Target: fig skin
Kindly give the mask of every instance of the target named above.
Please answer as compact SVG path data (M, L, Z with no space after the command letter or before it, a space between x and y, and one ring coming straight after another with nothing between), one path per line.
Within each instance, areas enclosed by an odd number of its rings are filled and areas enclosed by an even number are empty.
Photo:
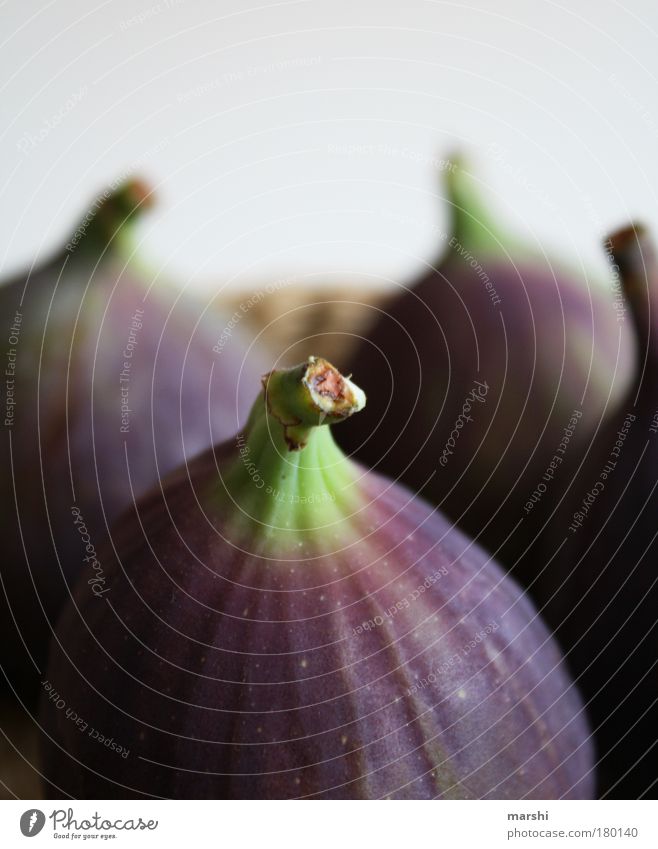
M326 427L306 427L314 418L282 391L283 379L324 361L311 360L294 370L269 374L244 435L202 454L121 517L102 556L108 592L99 599L81 579L59 623L42 700L43 768L51 796L280 799L289 798L590 798L593 789L592 754L581 703L554 642L525 595L480 548L414 494L344 457ZM331 409L314 412L315 424L342 418ZM363 406L348 393L348 408Z
M8 329L20 315L15 353L15 424L4 428L1 504L7 523L1 573L5 594L0 592L0 661L9 679L8 686L26 695L37 695L55 619L79 572L95 577L92 557L112 521L135 499L188 457L229 436L245 421L252 398L236 395L242 370L250 387L265 369L256 352L246 357L247 346L238 331L219 356L213 350L223 324L192 299L149 272L134 255L132 227L142 211L151 205L150 189L139 180L131 180L94 204L65 247L46 264L10 280L0 288L0 312ZM208 411L209 391L222 400Z
M566 470L580 463L595 427L616 408L629 384L632 362L632 332L620 321L610 293L577 272L534 253L503 234L490 212L482 207L473 177L458 157L444 175L452 219L443 257L380 311L345 370L363 374L364 390L373 401L354 425L338 434L342 447L369 466L404 483L433 503L507 566L524 586L531 588L537 573L527 551L557 505L571 476ZM525 508L547 472L553 476L540 499ZM559 453L566 427L571 431L565 452ZM477 382L487 385L479 402L471 393L480 393ZM556 468L548 470L557 454Z
M656 798L658 791L658 622L658 546L656 533L658 465L658 263L654 244L646 228L636 223L614 233L606 243L619 270L636 327L638 343L637 374L617 415L607 422L594 439L585 463L571 481L570 495L541 554L547 566L542 572L538 591L544 612L567 653L568 662L587 702L598 754L599 794L605 798Z

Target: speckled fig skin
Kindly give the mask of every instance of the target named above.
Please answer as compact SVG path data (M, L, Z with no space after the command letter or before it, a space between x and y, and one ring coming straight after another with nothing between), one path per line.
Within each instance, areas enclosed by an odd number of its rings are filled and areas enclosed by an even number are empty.
M617 406L629 383L632 360L632 327L619 321L610 290L497 235L498 225L477 203L470 176L458 161L446 177L453 220L442 259L379 313L349 362L340 364L348 372L363 374L363 387L371 401L366 412L337 435L342 446L369 466L402 481L426 497L504 563L525 586L531 586L536 574L533 562L526 557L526 549L550 517L571 477L565 469L583 458L593 431ZM560 459L544 495L526 511L528 503L557 453ZM579 414L563 455L557 451L575 411ZM472 390L484 394L484 401L472 401Z
M567 659L585 696L598 751L599 794L607 798L656 798L658 791L658 568L657 517L658 513L658 262L654 245L646 229L637 224L612 234L608 244L620 272L637 330L639 363L636 377L620 410L596 436L584 467L574 476L568 500L541 555L547 564L539 588L541 605L568 654Z
M264 525L245 519L241 508L259 497L253 481L232 476L245 457L243 436L206 452L122 517L102 558L107 592L97 598L82 579L59 624L42 701L43 765L51 796L89 798L147 796L173 798L507 798L511 799L590 798L593 789L592 754L581 702L554 642L526 597L486 554L417 496L339 455L326 427L317 457L328 462L311 485L295 458L290 474L267 475L264 455L254 464L275 498L285 494L284 510L265 499L259 503ZM290 512L289 499L296 493L313 505L313 527L298 531L310 511ZM82 733L55 703L59 698L94 731ZM251 416L265 415L262 395ZM113 741L107 745L94 738L96 732ZM276 421L267 414L268 428L276 431ZM274 532L272 515L282 520Z
M97 549L108 524L128 505L189 456L233 434L246 417L252 399L236 392L244 374L250 387L265 368L255 352L246 357L247 346L237 332L219 356L213 350L224 326L211 312L146 269L132 255L129 230L139 211L149 204L148 187L132 180L90 209L94 213L65 249L48 263L0 287L0 311L7 331L18 311L22 317L16 350L15 425L3 428L4 472L0 495L3 514L8 519L0 571L9 602L0 591L0 660L12 686L36 693L43 674L47 645L59 609L81 569L92 577L90 545ZM75 525L74 508L78 509L91 541ZM209 413L209 392L219 399ZM122 402L131 411L122 419Z

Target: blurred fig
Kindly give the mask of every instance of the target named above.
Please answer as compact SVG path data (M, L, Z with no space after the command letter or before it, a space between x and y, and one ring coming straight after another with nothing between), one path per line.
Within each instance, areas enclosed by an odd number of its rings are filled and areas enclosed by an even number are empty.
M341 445L370 466L404 482L439 506L449 517L496 555L527 586L534 578L533 564L526 562L525 551L552 512L568 478L562 467L582 454L603 414L615 409L628 384L632 360L631 335L623 328L623 305L600 285L589 285L588 277L533 252L500 232L499 224L479 201L476 180L457 159L444 173L452 220L443 259L397 297L379 315L346 368L364 374L364 390L375 399L354 427L340 435Z
M148 272L134 255L132 233L134 219L151 203L150 190L135 178L114 190L107 190L91 207L66 245L52 260L4 284L0 289L0 313L9 335L1 506L8 523L0 573L0 660L11 687L37 691L53 622L73 580L81 571L91 587L99 587L103 569L95 554L108 524L137 497L185 459L234 432L248 410L237 390L244 373L250 386L263 370L235 328L228 343L222 341L222 323L202 305ZM222 400L209 406L210 394Z
M527 598L487 555L414 494L350 461L334 443L328 425L341 421L364 407L364 393L324 360L311 357L303 365L267 374L244 433L198 457L125 514L113 528L113 544L100 554L105 572L104 596L97 596L82 577L60 621L42 697L43 767L52 794L87 798L146 796L174 798L588 798L593 784L589 736L580 701L555 644Z
M540 585L542 605L564 648L587 701L598 750L600 794L607 798L657 798L658 782L658 489L658 261L653 243L645 228L636 224L613 234L607 243L619 272L636 326L638 342L637 374L616 416L597 433L585 462L570 483L570 499L550 535L551 546L546 546Z

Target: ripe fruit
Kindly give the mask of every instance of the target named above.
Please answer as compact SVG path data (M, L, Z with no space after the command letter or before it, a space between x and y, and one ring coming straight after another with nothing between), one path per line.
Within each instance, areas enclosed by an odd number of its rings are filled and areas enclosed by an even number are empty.
M73 579L80 573L100 591L100 568L95 555L107 526L127 505L187 457L232 434L248 409L236 394L241 370L254 381L263 371L236 331L220 355L213 353L223 326L197 303L146 272L132 256L131 223L150 202L149 189L133 179L93 205L65 248L47 264L5 284L0 290L0 312L10 333L2 482L0 507L7 520L1 571L4 593L0 592L0 660L13 686L25 678L36 693L52 625Z
M364 390L375 400L353 427L340 434L341 445L370 466L399 479L429 499L529 585L535 577L533 563L518 563L559 499L568 476L561 471L566 462L581 457L603 413L615 408L628 383L631 358L630 341L618 325L616 304L604 290L590 285L583 275L557 265L498 234L498 223L481 207L472 178L459 161L445 174L452 219L444 259L390 303L379 317L346 368L364 375Z
M658 744L658 589L656 517L658 510L658 262L652 240L644 228L636 224L613 234L607 244L619 269L638 335L638 365L636 377L619 411L595 437L585 464L572 481L569 502L553 529L543 554L548 567L542 573L540 592L547 616L568 654L568 660L586 698L598 749L600 794L609 798L655 798L658 788L657 748Z
M311 358L300 366L267 374L245 431L234 440L207 451L127 512L113 529L113 545L102 552L107 593L99 599L82 579L59 624L43 696L44 768L52 794L89 798L138 795L180 798L584 798L592 793L591 753L580 701L555 645L527 599L486 554L412 493L352 462L336 447L327 424L341 421L364 407L364 394L324 360Z

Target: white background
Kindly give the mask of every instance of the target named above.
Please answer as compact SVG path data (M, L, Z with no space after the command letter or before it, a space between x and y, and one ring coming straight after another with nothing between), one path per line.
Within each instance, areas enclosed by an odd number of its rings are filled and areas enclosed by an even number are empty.
M548 248L581 258L595 269L606 269L598 244L603 232L634 215L658 227L658 8L654 0L469 0L455 3L438 0L292 0L247 6L243 0L45 0L9 0L2 5L0 68L3 109L0 190L0 267L6 273L49 251L66 237L89 198L124 171L136 168L157 185L161 206L141 228L145 253L184 283L201 286L237 285L292 272L332 272L343 280L357 272L403 282L439 250L435 228L446 225L435 161L459 146L469 150L503 217Z

